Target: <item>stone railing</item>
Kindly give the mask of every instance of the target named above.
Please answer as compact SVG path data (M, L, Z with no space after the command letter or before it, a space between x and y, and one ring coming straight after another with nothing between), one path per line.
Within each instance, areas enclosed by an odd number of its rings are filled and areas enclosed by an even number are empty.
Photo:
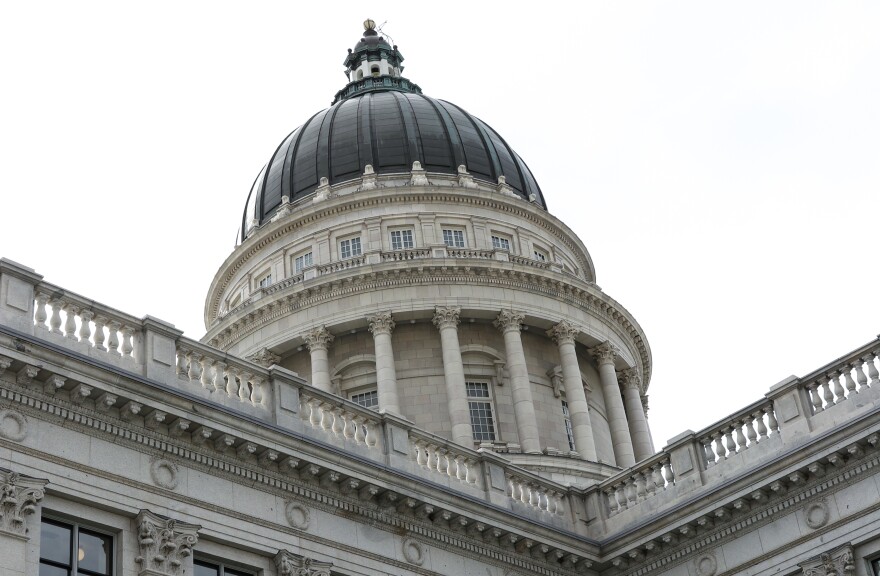
M382 419L376 412L362 407L357 404L329 394L321 393L312 387L303 387L300 391L300 414L304 422L313 429L346 441L368 448L372 448L378 445L377 431L382 429Z
M413 461L423 470L430 473L434 473L468 484L479 485L479 453L450 443L442 438L418 429L410 429L409 434L410 442L413 448L411 454Z
M763 400L736 413L698 436L698 440L703 448L707 468L711 466L749 448L755 447L759 443L769 438L770 434L779 434L779 427L771 401Z
M812 413L815 414L832 409L848 400L853 401L857 400L857 395L877 387L880 376L877 363L880 359L880 345L876 342L872 342L800 379L810 401Z
M424 248L426 249L408 249L384 252L380 252L381 262L399 261L430 258L431 258L432 254L430 249Z
M329 274L354 268L366 264L367 260L364 255L356 257L350 258L333 262L329 264L320 266L317 267L317 274L322 275Z
M522 256L510 254L508 258L510 262L521 265L533 267L541 269L548 270L552 267L550 262L542 261Z
M669 453L661 452L606 480L600 484L598 489L604 500L609 517L615 515L629 508L633 508L642 502L657 496L676 482Z
M494 259L494 250L487 250L463 248L448 248L447 253L448 257L455 258L486 259Z

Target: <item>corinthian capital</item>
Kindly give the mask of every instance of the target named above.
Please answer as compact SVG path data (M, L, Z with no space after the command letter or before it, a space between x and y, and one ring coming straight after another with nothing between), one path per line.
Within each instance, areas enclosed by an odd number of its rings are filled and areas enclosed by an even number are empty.
M26 517L34 513L44 495L44 488L48 481L21 476L13 472L0 471L0 533L8 533L20 536L25 536L27 532Z
M280 576L330 576L331 562L324 562L315 560L311 558L296 555L286 550L281 550L276 555L274 560Z
M499 314L493 324L502 332L515 331L519 332L522 328L522 324L525 314L511 310L502 310Z
M619 381L625 389L630 388L636 389L640 391L641 380L637 368L630 368L619 372Z
M141 567L139 574L153 576L177 576L185 573L184 560L192 555L192 549L198 541L198 531L202 526L180 522L154 514L147 510L141 510L136 519L138 530L138 539L140 554L134 559Z
M366 318L369 324L369 330L374 336L380 334L391 334L395 326L391 311L382 312L369 316Z
M447 307L437 306L434 313L433 322L438 329L442 329L448 327L457 327L460 321L459 317L461 309L460 307Z
M803 572L804 576L851 576L855 574L855 566L853 549L851 544L847 543L829 552L824 553L813 559L799 564Z
M278 355L273 353L264 347L264 348L246 358L252 362L267 368L271 367L274 364L278 364L281 359Z
M566 320L562 320L545 333L554 340L558 345L567 344L574 344L576 338L580 331L571 323Z
M315 328L303 335L306 344L310 351L319 350L327 350L329 346L334 340L334 336L328 331L324 325Z
M599 365L608 364L613 364L614 360L619 354L619 349L608 341L598 346L589 350L589 352L597 361Z

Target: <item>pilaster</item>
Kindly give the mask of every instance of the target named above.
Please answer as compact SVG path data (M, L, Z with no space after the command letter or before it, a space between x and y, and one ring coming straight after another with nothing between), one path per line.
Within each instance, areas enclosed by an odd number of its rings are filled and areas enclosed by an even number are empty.
M24 476L11 471L0 469L0 574L12 576L25 576L28 570L28 547L31 539L34 535L39 539L40 507L48 481Z
M138 576L181 576L192 573L192 549L198 541L198 531L201 526L178 521L155 514L147 510L141 510L136 519L139 554L134 560L139 566Z

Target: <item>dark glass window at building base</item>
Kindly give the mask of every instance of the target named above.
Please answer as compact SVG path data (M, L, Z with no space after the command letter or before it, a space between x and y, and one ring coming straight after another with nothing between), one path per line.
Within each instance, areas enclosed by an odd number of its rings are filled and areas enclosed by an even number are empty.
M44 519L41 524L40 551L40 576L113 576L113 540L112 536L92 531L78 526L50 519Z

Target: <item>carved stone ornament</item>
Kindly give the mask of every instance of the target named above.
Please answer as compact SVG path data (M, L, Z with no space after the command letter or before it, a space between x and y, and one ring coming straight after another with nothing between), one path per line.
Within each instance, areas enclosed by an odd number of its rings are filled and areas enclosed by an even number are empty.
M179 474L178 468L175 463L163 458L153 458L150 465L150 475L154 483L160 487L172 490L177 487Z
M630 368L619 372L619 380L621 383L623 388L633 388L641 391L641 380L637 368Z
M141 510L136 519L140 554L134 559L140 566L139 576L182 576L184 572L184 563L192 554L192 549L198 541L198 531L202 526L177 521L157 515L147 510Z
M823 553L809 561L799 564L803 572L804 576L851 576L855 574L855 566L853 550L851 544L847 543L827 553Z
M310 351L323 349L326 350L333 341L334 337L327 329L326 327L322 325L303 335L306 344Z
M20 442L26 438L28 431L28 422L25 416L14 410L4 408L0 410L0 437L11 441Z
M310 510L306 507L300 504L293 502L287 502L285 509L285 516L288 523L294 528L301 530L308 530L310 523Z
M829 510L825 499L823 498L806 505L803 511L805 523L812 529L817 529L823 527L829 521Z
M27 530L26 518L35 512L44 495L44 489L48 481L22 476L13 472L0 470L0 532L20 536L26 536Z
M461 320L459 319L461 308L459 307L446 307L436 306L433 318L434 325L439 329L447 328L449 327L456 328Z
M525 317L523 313L510 310L502 310L493 323L501 332L514 331L520 332L522 328L522 323Z
M278 576L330 576L331 562L324 562L293 554L287 550L281 550L276 555L274 559L278 572Z
M273 353L265 347L252 355L247 357L248 360L263 367L268 368L275 364L279 364L281 357Z
M717 561L714 555L711 552L700 555L694 562L695 573L699 576L713 576L717 570Z
M383 334L391 334L395 326L390 310L373 315L367 317L370 332L374 335Z
M410 538L403 539L402 548L402 553L407 562L419 566L423 564L426 558L426 551L424 546L419 542Z
M562 320L546 332L547 335L552 338L557 345L574 344L576 338L580 331L571 323L566 320Z
M597 361L599 365L606 364L613 364L614 360L619 354L619 349L608 341L598 346L589 350L589 352Z
M561 397L563 382L563 373L561 365L556 365L547 371L547 375L550 380L554 397L559 398Z
M410 184L412 186L429 186L429 181L427 177L426 172L419 161L414 161L412 166Z

